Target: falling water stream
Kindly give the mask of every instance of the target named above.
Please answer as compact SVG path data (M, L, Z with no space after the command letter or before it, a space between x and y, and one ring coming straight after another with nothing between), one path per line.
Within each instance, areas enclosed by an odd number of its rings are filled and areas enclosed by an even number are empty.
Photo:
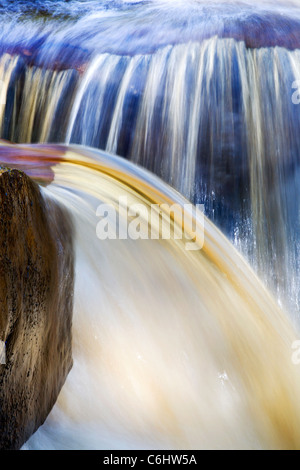
M298 397L300 378L298 369L291 359L291 346L297 337L286 316L238 252L211 222L198 216L190 226L204 244L199 244L199 250L187 250L184 240L176 239L102 240L96 237L97 207L102 203L111 204L117 209L119 196L127 197L129 204L140 203L149 209L151 204L178 204L183 209L187 200L153 175L120 158L80 147L1 147L1 161L8 159L38 181L43 181L43 192L65 206L72 216L75 228L76 268L73 331L74 366L55 406L45 424L25 445L25 449L104 449L253 448L296 448L300 437L300 411ZM147 231L149 219L145 215L141 220L141 231ZM156 229L160 235L165 222L163 217Z
M1 138L20 143L41 142L74 143L99 148L126 158L154 172L191 201L204 204L206 215L235 243L280 301L294 316L298 316L300 288L297 275L299 254L299 194L297 180L299 145L299 108L293 100L300 74L300 14L297 2L274 5L267 1L254 5L247 2L205 2L191 1L111 2L57 2L34 8L30 4L10 6L3 18L3 29L0 38L0 75L4 105L0 111Z
M75 364L49 418L23 448L29 449L98 448L296 448L300 446L299 370L292 360L292 345L298 335L300 291L299 270L299 186L300 116L296 83L300 78L300 2L222 2L187 1L77 2L13 2L0 11L0 78L1 82L0 137L15 144L1 142L0 162L22 168L40 184L43 192L68 208L75 226L76 274L73 334ZM120 196L126 197L131 204L142 203L146 209L141 220L141 231L148 231L150 204L179 204L181 211L188 202L204 204L205 218L191 210L190 221L205 244L197 250L187 251L184 239L98 239L97 234L97 208L104 203L116 207ZM181 223L175 217L172 229L181 230ZM152 225L159 235L164 227Z

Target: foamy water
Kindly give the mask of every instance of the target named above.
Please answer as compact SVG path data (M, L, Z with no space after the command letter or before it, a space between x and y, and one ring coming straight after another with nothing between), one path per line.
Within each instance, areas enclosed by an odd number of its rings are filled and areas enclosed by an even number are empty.
M46 422L23 448L28 449L72 449L253 448L290 448L299 446L299 370L291 361L291 346L297 335L284 314L243 259L223 235L207 219L195 221L198 232L205 231L203 249L196 251L187 251L182 240L99 240L96 235L96 210L100 202L116 205L117 197L126 195L131 202L145 204L175 202L182 205L187 202L179 194L150 174L121 159L78 147L67 152L63 162L53 167L56 179L43 191L67 207L76 226L76 273L73 342L74 366L54 408Z
M292 360L292 345L299 335L299 143L299 109L292 100L296 81L300 79L300 2L208 2L192 0L132 2L86 1L12 3L1 10L0 55L1 101L6 104L0 108L0 137L17 143L69 143L71 147L6 147L0 151L4 161L24 168L35 180L50 183L42 190L68 208L76 230L76 278L73 335L75 364L49 418L23 448L34 449L300 448L299 370ZM98 205L103 202L116 207L119 196L127 197L130 203L143 203L149 213L151 203L203 202L207 218L190 215L204 244L198 251L187 251L183 240L99 240L96 233ZM149 227L146 218L140 223L144 232ZM163 179L159 179L137 166L141 165ZM175 219L175 230L182 228ZM155 226L158 233L164 228Z

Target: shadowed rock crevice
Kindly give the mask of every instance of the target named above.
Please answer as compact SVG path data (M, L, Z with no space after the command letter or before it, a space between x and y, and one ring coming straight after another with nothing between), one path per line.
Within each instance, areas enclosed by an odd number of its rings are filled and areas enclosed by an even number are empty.
M19 449L44 421L56 401L59 392L72 366L71 332L72 322L74 273L72 238L72 225L68 214L52 200L45 199L41 194L38 186L23 173L17 170L0 169L0 340L6 342L6 365L0 365L0 449Z

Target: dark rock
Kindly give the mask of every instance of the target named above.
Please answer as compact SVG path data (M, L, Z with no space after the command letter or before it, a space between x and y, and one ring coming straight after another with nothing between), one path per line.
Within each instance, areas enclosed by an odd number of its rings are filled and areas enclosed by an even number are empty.
M91 51L78 46L66 43L61 43L57 44L48 40L47 36L43 36L30 43L26 43L18 42L9 44L3 43L0 44L0 55L6 53L12 56L18 56L22 60L24 65L31 67L37 67L49 69L57 71L69 70L73 69L81 73L85 70L92 55Z
M279 13L269 11L264 13L259 13L248 15L241 19L230 19L225 22L223 32L218 36L236 39L239 41L244 41L247 48L252 49L267 47L282 47L291 50L299 49L300 43L300 20L297 18L292 18Z
M71 224L68 214L53 201L44 199L38 187L28 176L17 170L0 169L0 340L6 343L6 364L0 366L0 449L19 449L45 420L56 401L58 395L72 366L71 334L73 301L73 257Z

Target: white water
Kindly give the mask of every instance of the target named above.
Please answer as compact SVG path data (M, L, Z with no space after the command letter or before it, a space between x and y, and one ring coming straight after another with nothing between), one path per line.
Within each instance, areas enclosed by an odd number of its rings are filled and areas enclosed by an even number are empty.
M298 446L300 437L299 370L291 361L291 346L297 335L268 293L246 263L220 232L206 218L204 224L198 219L197 230L206 234L203 250L189 252L181 240L99 240L96 236L96 209L101 201L116 205L119 195L126 195L130 202L141 202L148 207L150 203L186 203L182 197L159 180L121 159L79 148L71 149L65 155L65 161L53 167L56 179L44 191L65 205L72 214L76 231L76 274L74 324L74 365L56 405L45 423L23 448L28 449L105 449L254 448L290 448Z
M205 246L199 253L188 253L179 241L99 241L96 236L96 209L100 201L115 203L118 195L125 194L135 201L185 201L160 181L121 160L78 148L68 151L65 162L54 167L55 181L44 190L69 208L75 221L77 251L74 326L74 366L56 406L45 424L24 447L28 448L299 448L299 370L291 361L291 344L298 336L276 302L287 306L289 316L298 321L299 299L299 109L292 103L293 83L300 75L299 49L293 47L292 20L299 20L299 2L287 3L260 2L260 5L215 2L179 1L145 2L118 2L118 7L108 8L105 2L86 2L87 8L78 18L78 2L72 2L70 18L62 22L4 16L0 40L5 49L0 61L1 96L7 96L7 108L0 110L1 137L20 142L74 142L98 147L124 156L156 173L190 199L205 203L207 214L224 229L273 292L275 301L226 238L206 219ZM271 17L258 48L248 47L242 42L244 30L238 30L235 39L221 35L227 27L232 35L238 23L255 25L258 11L263 25ZM259 47L275 39L286 39L286 46ZM278 22L283 12L287 24Z

